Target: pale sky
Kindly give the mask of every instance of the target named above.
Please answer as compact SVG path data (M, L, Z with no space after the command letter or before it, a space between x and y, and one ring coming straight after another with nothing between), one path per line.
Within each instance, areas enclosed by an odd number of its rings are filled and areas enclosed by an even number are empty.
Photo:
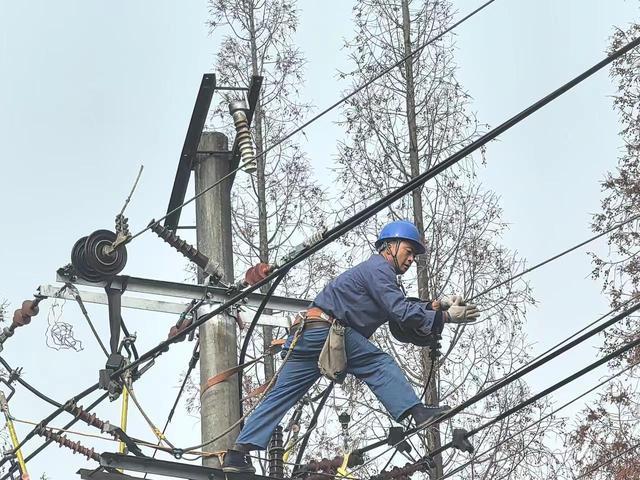
M71 248L77 239L101 228L111 228L142 162L146 169L127 212L134 233L165 212L179 156L202 73L211 72L218 41L207 34L207 3L203 0L165 1L0 1L0 156L2 168L0 199L6 221L0 254L0 297L10 300L9 314L34 293L38 285L55 282L55 270L68 262ZM589 219L599 209L600 183L606 171L614 168L622 144L610 96L615 92L605 70L502 136L488 147L488 166L481 171L482 181L502 197L503 219L512 225L503 242L533 264L590 236ZM638 21L638 2L614 0L499 0L457 30L459 80L474 98L473 107L481 121L495 126L603 58L613 26ZM95 382L104 360L76 305L68 301L62 315L86 346L82 352L48 350L44 343L49 303L43 304L42 313L6 343L2 355L13 367L24 366L24 378L60 402ZM600 284L589 279L592 266L583 250L529 276L539 306L530 310L526 326L534 355L607 311L607 303L600 293ZM346 66L342 38L351 34L350 1L300 1L301 21L297 36L308 62L305 96L320 109L332 103L347 86L338 82L335 70ZM137 386L138 395L156 423L163 424L174 397L179 374L186 366L192 346L184 342L173 347ZM183 281L183 259L149 233L130 244L126 275ZM341 133L335 113L308 128L301 140L318 174L327 177ZM28 465L33 478L45 471L54 480L71 477L79 466L94 466L54 446ZM128 326L139 333L138 347L142 352L165 338L173 317L124 311ZM595 341L529 378L535 392L596 358ZM38 422L53 409L20 388L10 407L16 418ZM170 436L179 446L198 442L198 423L180 409ZM589 388L605 373L604 369L553 397L560 402ZM92 306L89 312L106 340L108 331L106 307ZM104 419L118 420L118 402L97 410ZM455 0L460 16L477 7L482 1ZM82 439L98 451L115 451L115 444ZM132 419L133 431L150 440L152 435L138 419ZM194 220L191 207L183 213L184 224ZM25 450L27 455L40 441L31 441ZM19 424L19 437L32 427ZM61 416L57 427L70 418Z

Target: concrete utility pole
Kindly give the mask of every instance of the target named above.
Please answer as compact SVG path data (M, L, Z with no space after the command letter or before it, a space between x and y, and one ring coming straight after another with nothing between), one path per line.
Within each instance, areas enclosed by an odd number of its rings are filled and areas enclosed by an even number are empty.
M230 192L233 180L229 178L197 199L196 206L197 248L224 269L225 281L232 282L234 277L233 265L231 209ZM207 380L215 374L237 365L236 322L226 314L221 314L203 324L200 328L200 375L201 385L206 385ZM201 398L201 437L203 442L209 441L234 423L239 419L238 384L237 376L233 377L208 389ZM198 152L211 152L197 154L194 166L196 195L229 173L231 154L228 150L228 139L224 134L217 132L202 132ZM239 431L236 427L232 432L205 447L206 451L225 450L231 446ZM217 457L203 457L203 466L220 467ZM199 282L203 281L202 272L198 273Z

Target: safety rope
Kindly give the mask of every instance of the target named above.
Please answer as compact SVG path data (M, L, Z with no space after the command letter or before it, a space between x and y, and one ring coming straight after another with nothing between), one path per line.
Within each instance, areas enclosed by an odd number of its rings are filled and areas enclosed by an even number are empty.
M305 321L303 317L299 328L296 331L282 363L255 404L239 419L222 432L213 438L200 444L183 449L180 449L184 452L188 452L202 448L218 440L226 435L242 423L242 421L259 405L276 381L280 372L287 362L292 354L297 343L303 332L305 324Z
M159 442L164 442L167 446L171 448L175 448L174 446L158 428L153 422L145 411L142 407L137 398L132 387L130 385L128 389L130 398L134 403L136 407L139 411L154 434Z

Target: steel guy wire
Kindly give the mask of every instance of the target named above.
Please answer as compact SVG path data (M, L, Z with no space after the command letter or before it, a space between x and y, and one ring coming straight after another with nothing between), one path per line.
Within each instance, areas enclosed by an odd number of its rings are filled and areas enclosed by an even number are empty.
M265 155L295 135L363 90L417 54L421 52L427 47L438 40L494 2L496 0L489 0L468 14L434 37L430 39L393 64L387 67L351 92L288 133L250 160L243 163L240 163L238 167L205 189L175 208L155 222L159 223L171 215L221 183L234 175L248 164ZM149 224L148 226L138 232L121 245L125 245L151 228Z
M622 452L597 465L591 469L584 473L573 479L575 480L579 480L593 473L603 467L608 465L617 459L626 454L631 452L639 447L640 447L640 443L636 443L636 444L628 448Z
M175 413L178 404L183 393L192 371L195 367L199 358L199 339L197 339L195 343L191 358L189 362L187 371L169 413L166 421L162 430L162 434L164 435ZM152 455L152 458L156 458L157 450L155 450ZM148 473L145 474L143 478L147 478ZM160 446L160 441L157 445Z
M259 288L275 279L281 271L292 267L374 215L386 207L469 155L574 87L621 56L640 45L640 38L636 38L571 80L493 129L483 135L445 160L419 175L376 202L360 211L327 232L324 238L307 249L261 281L235 295L217 308L200 318L174 337L163 342L141 355L139 359L112 373L111 378L115 377L145 361L160 355L170 345L178 341L208 320L244 298ZM98 389L98 384L95 384L79 394L81 398ZM42 421L47 422L54 418L61 412L55 412ZM35 433L28 434L30 439ZM23 439L22 444L27 440Z
M477 459L497 449L502 445L528 430L572 404L583 398L589 394L615 379L638 365L636 362L608 377L604 380L558 407L553 410L539 419L531 423L494 445L480 453L476 454L472 459L457 467L453 470L435 480L443 480L461 471L468 466L478 461Z
M604 364L636 347L640 346L640 338L625 344L621 347L603 357L584 368L567 377L535 395L523 401L492 419L488 422L470 431L465 437L468 438L499 421L510 416L533 403L548 395L556 390ZM445 414L421 427L416 427L406 432L405 438L409 438L427 427L436 423L439 424L448 419L465 407L469 400L468 400ZM446 444L428 453L427 457L432 457L441 453L445 450L454 446L451 441ZM380 454L373 457L369 460L352 471L352 473L362 468L398 445L394 445ZM624 318L635 311L640 308L640 304L630 309L620 319ZM366 449L359 449L360 454ZM482 392L476 396L481 396ZM482 395L482 398L487 395Z
M154 434L159 442L165 442L169 448L175 448L173 444L164 436L164 432L161 432L156 426L142 407L137 398L132 387L129 385L124 387L128 390L129 394L135 405Z
M67 289L72 293L95 338L99 344L106 357L109 357L109 354L96 329L93 323L90 318L87 310L81 297L79 290L70 282L66 282L65 285Z

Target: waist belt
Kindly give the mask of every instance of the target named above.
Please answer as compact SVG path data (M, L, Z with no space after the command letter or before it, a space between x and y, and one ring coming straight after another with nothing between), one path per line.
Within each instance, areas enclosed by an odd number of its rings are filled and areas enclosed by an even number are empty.
M305 328L315 328L328 327L332 325L334 318L319 308L315 307L311 307L305 312L297 315L291 327L291 331L298 329L304 320Z

